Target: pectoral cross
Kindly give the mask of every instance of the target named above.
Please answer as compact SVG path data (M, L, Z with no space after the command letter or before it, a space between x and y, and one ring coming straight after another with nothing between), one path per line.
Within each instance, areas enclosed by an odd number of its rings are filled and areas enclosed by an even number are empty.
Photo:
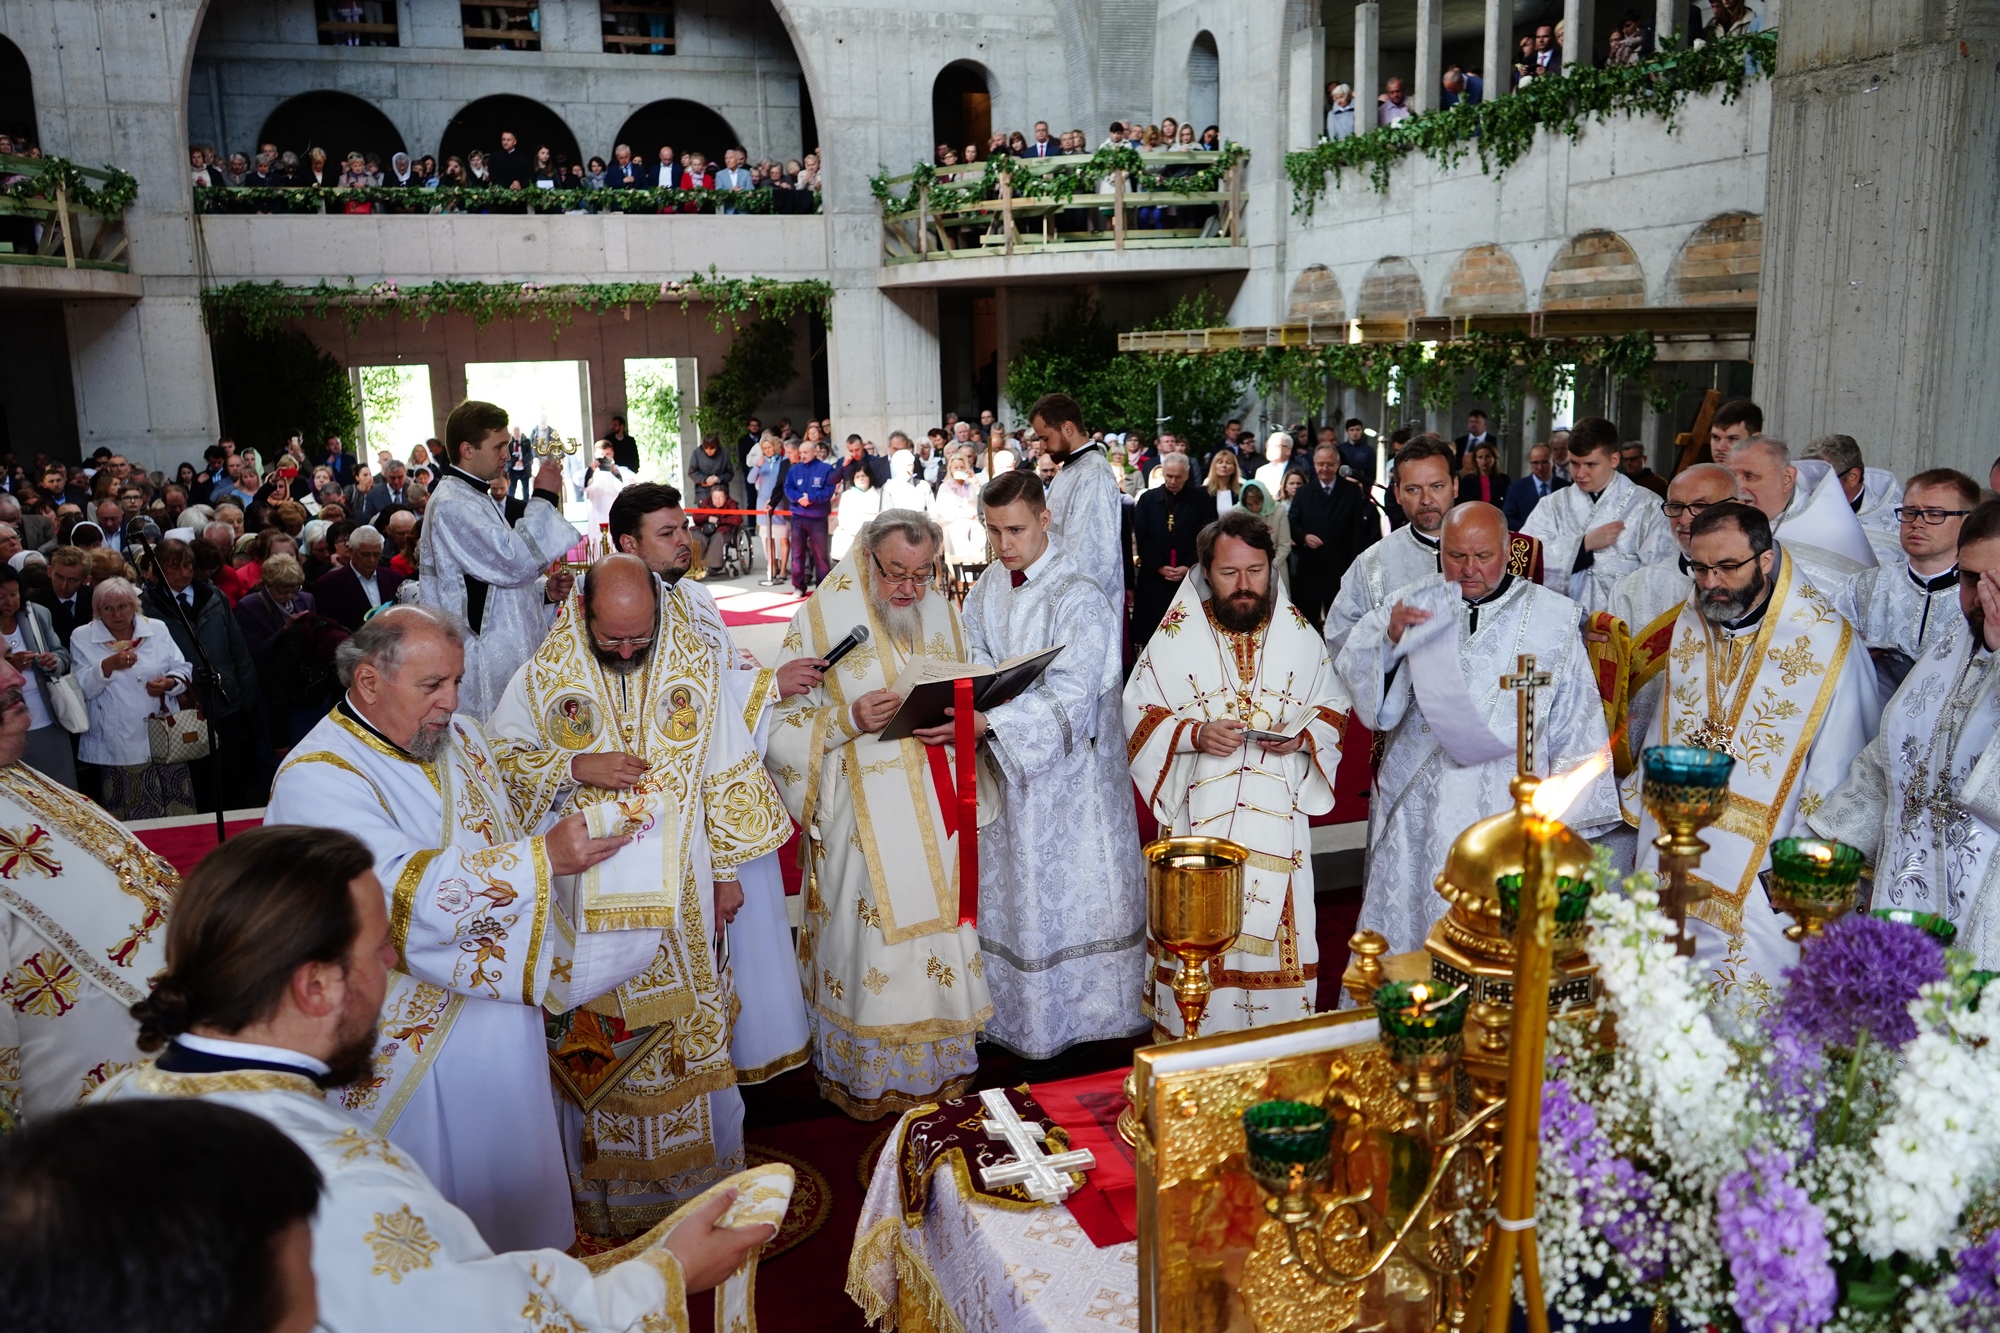
M1522 776L1532 775L1535 770L1534 731L1534 701L1536 689L1554 683L1550 673L1536 670L1536 657L1532 654L1517 655L1517 670L1515 674L1499 677L1500 688L1517 692L1517 771Z
M1016 1160L982 1168L982 1183L989 1188L1001 1185L1020 1184L1032 1200L1045 1203L1062 1200L1075 1188L1067 1172L1095 1168L1094 1155L1088 1150L1072 1150L1051 1155L1043 1153L1041 1145L1048 1131L1039 1123L1024 1122L1001 1089L986 1089L979 1094L986 1113L985 1131L988 1138L1005 1142L1014 1153Z

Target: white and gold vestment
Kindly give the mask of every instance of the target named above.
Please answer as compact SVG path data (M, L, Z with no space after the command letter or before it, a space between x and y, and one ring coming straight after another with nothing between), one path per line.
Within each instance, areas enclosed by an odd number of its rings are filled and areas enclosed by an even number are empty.
M696 630L685 601L660 591L654 640L641 665L628 675L607 670L594 654L580 587L565 603L548 638L503 692L490 723L493 743L523 827L541 829L571 812L598 810L614 822L645 822L634 843L575 880L580 935L649 933L654 945L648 967L605 997L550 1021L550 1046L572 1182L587 1224L603 1234L632 1234L655 1222L673 1203L742 1168L742 1108L729 1048L737 1001L714 903L715 881L735 878L744 861L776 851L790 836L790 824L753 747L739 707L725 688L715 649ZM577 784L570 773L578 755L616 752L638 756L646 773L629 793Z
M0 977L0 1126L15 1118L30 1120L67 1109L111 1075L141 1058L135 1044L138 1026L128 1007L146 995L151 977L164 969L165 921L179 883L177 874L99 807L22 762L0 768Z
M961 923L955 787L938 779L925 746L912 737L890 743L856 730L850 707L856 698L892 684L915 653L941 661L968 661L966 639L950 599L933 586L921 600L915 642L898 641L875 613L869 593L873 574L866 552L858 550L834 567L790 623L784 643L784 657L822 656L856 624L869 627L872 638L843 658L815 688L781 702L772 724L765 762L808 846L807 896L798 957L814 1031L814 1064L822 1094L853 1117L873 1119L963 1091L977 1069L976 1037L993 1014L977 932Z
M1210 970L1216 990L1202 1031L1236 1030L1310 1016L1317 1001L1318 959L1309 817L1331 811L1348 708L1321 637L1279 588L1271 619L1248 634L1231 632L1215 623L1207 582L1197 567L1187 576L1124 689L1123 712L1131 777L1166 834L1226 838L1251 850L1244 874L1244 922L1236 944ZM1293 733L1303 724L1305 743L1290 755L1272 755L1252 740L1227 757L1198 752L1193 735L1205 720L1233 719L1259 730ZM1172 959L1155 955L1149 1006L1156 1033L1173 1040L1182 1035L1181 1017L1171 995Z

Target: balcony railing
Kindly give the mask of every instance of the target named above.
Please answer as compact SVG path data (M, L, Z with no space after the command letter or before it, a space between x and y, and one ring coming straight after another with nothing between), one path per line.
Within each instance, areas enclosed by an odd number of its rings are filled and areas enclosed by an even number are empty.
M1090 157L1010 158L963 166L930 168L871 181L883 211L883 264L888 265L1060 251L1239 246L1245 244L1242 228L1244 149L1226 144L1221 150L1140 152L1127 148L1105 149Z
M193 190L197 213L457 214L462 213L621 213L637 215L712 213L761 214L811 214L819 210L820 193L766 188L739 190L697 189L510 189L502 187L255 187L199 186Z
M0 263L9 264L127 272L128 239L121 216L138 191L135 178L114 168L83 168L62 159L0 156L0 219L10 219L0 223Z
M599 7L602 15L604 51L610 53L671 55L675 52L674 9L670 4L615 3L605 0Z
M506 49L540 51L539 16L538 0L484 0L483 4L461 4L463 46L467 49Z

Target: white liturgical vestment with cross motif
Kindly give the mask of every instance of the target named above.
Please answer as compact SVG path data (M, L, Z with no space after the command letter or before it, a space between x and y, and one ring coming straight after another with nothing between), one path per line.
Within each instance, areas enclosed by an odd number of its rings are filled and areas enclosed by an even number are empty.
M1419 533L1414 524L1405 524L1384 538L1367 546L1354 560L1344 577L1325 618L1325 637L1330 658L1337 663L1349 634L1365 615L1383 605L1390 592L1439 572L1438 542Z
M1594 496L1576 484L1556 490L1544 497L1523 525L1522 533L1542 540L1545 584L1570 596L1589 613L1609 609L1613 589L1621 578L1643 567L1673 560L1679 552L1659 497L1615 470L1605 488ZM1614 522L1624 525L1614 541L1602 550L1586 553L1583 542L1590 531Z

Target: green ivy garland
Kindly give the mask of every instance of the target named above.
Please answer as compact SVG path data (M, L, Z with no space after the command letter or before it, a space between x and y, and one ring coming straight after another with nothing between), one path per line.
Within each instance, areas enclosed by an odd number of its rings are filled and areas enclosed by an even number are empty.
M710 189L510 189L502 187L440 187L433 189L397 187L246 187L206 186L193 189L197 210L204 213L252 213L257 212L338 213L350 202L384 205L384 213L503 212L525 208L527 212L550 214L581 210L656 215L687 205L732 209L745 214L772 214L776 207L772 190L729 191ZM814 191L816 211L820 192Z
M66 159L45 156L38 158L0 156L0 196L21 201L38 200L55 201L59 187L65 190L72 206L111 218L119 217L137 196L138 182L133 175L114 167L99 168L91 174ZM100 185L92 177L100 172L106 178Z
M833 288L827 281L724 277L712 266L708 273L668 282L635 281L592 284L512 284L443 280L406 288L387 280L363 289L352 279L338 286L323 279L312 287L244 282L201 292L204 321L211 330L238 324L256 338L270 336L293 320L339 313L353 330L366 320L396 317L422 322L445 315L470 315L480 327L500 318L548 319L555 334L572 323L578 308L597 315L620 306L647 309L664 300L678 301L684 311L697 302L708 304L710 319L719 330L745 313L785 323L798 313L813 312L830 322Z
M1720 91L1724 104L1735 100L1751 77L1768 77L1776 66L1777 32L1773 30L1713 39L1695 48L1669 47L1648 62L1632 66L1568 66L1560 76L1535 79L1517 92L1406 118L1393 126L1376 129L1286 155L1285 167L1293 189L1294 213L1311 214L1329 182L1349 169L1365 172L1377 193L1388 191L1391 165L1418 152L1447 169L1476 151L1484 173L1506 169L1528 153L1540 128L1579 140L1585 120L1603 121L1613 114L1661 116L1672 131L1676 114L1689 97Z
M1131 192L1161 191L1211 194L1221 188L1233 166L1249 158L1248 149L1225 141L1215 162L1181 167L1145 159L1138 150L1125 145L1102 148L1085 159L1054 159L1062 164L1046 171L1014 173L1012 157L988 158L983 174L975 180L961 176L947 184L938 184L940 168L924 162L910 172L905 195L899 196L886 169L870 178L870 187L886 219L916 212L921 197L933 213L960 210L998 196L1002 176L1013 176L1015 198L1065 202L1079 193L1095 193L1100 182L1117 170L1126 172ZM1166 176L1168 169L1182 174Z
M1311 411L1322 405L1328 380L1380 393L1393 384L1428 409L1443 410L1455 404L1469 376L1472 396L1494 402L1513 401L1531 393L1546 401L1573 387L1578 372L1607 372L1641 386L1650 404L1663 411L1673 407L1673 386L1656 382L1651 374L1657 352L1651 334L1639 331L1608 337L1536 338L1524 333L1477 333L1440 343L1418 341L1165 352L1142 351L1127 354L1163 363L1167 381L1221 361L1237 382L1265 396L1284 391Z

